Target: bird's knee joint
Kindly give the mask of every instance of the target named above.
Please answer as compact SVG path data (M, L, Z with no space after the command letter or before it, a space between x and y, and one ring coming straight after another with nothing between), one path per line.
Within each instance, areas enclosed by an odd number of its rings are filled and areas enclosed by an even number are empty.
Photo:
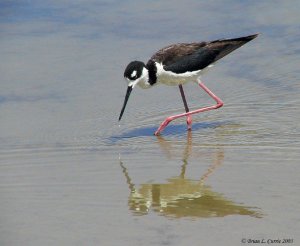
M217 109L223 106L225 104L222 102L223 101L219 102L215 105L215 109Z
M219 101L216 106L216 108L219 108L223 106L225 104L221 101Z

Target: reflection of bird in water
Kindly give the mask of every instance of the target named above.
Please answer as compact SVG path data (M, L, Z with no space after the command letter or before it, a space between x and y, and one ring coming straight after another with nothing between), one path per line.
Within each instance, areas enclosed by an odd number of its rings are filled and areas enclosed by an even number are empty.
M227 199L222 194L213 191L210 186L204 184L209 175L213 173L217 167L221 165L224 158L224 154L222 149L215 153L215 159L212 164L201 178L197 181L185 178L185 174L187 163L188 152L189 146L186 147L185 154L184 163L181 168L180 176L169 178L167 183L159 184L153 184L149 183L143 184L137 189L135 185L132 181L127 170L124 166L122 162L120 164L122 168L131 192L128 200L129 208L137 215L142 215L146 214L151 210L159 213L162 215L174 217L222 217L228 215L247 215L259 218L261 214L245 206L237 204Z

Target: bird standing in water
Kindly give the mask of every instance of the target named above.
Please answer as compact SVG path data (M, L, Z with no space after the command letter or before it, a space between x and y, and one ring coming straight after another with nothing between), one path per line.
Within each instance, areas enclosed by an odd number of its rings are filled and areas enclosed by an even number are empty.
M179 86L179 88L185 109L186 112L168 117L162 123L154 134L159 135L160 133L171 121L181 117L186 117L187 119L188 130L191 130L192 123L192 119L191 115L194 114L210 110L219 108L223 106L222 100L218 97L204 85L199 78L201 74L215 63L215 62L258 36L258 34L232 39L223 39L206 42L184 43L173 44L161 49L152 56L146 65L140 61L133 61L128 64L124 73L124 78L127 80L128 84L127 90L123 106L119 117L119 121L121 120L130 95L134 87L137 85L144 89L149 88L159 83L169 85L174 85ZM216 105L201 108L190 111L186 100L182 85L190 81L197 81L198 85L210 96L216 101Z

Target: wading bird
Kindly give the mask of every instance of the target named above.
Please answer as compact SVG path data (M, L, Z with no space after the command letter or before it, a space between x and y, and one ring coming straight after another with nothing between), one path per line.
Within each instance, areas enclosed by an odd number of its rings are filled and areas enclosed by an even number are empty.
M186 112L168 117L164 120L154 134L159 135L160 133L171 121L181 117L187 117L187 125L189 130L191 130L192 123L192 119L191 115L194 114L210 110L219 108L223 106L222 100L218 97L201 82L200 75L217 61L225 56L258 36L258 34L232 39L223 39L206 42L184 43L173 44L163 48L154 54L146 64L140 61L133 61L128 64L124 73L124 77L128 83L127 91L121 112L119 118L119 122L122 117L130 95L134 87L137 85L145 89L160 83L168 85L177 85L179 88L185 109ZM190 111L186 100L182 85L190 81L197 81L198 85L210 96L216 101L216 105L205 107Z

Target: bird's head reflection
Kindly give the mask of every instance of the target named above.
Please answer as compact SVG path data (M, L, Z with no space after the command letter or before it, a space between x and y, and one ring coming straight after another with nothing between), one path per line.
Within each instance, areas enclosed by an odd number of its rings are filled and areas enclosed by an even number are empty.
M128 199L128 204L131 211L136 215L142 215L147 214L151 211L157 212L161 215L178 218L183 217L201 217L205 218L210 217L222 217L228 215L247 215L258 218L262 215L252 208L251 208L235 203L224 197L223 194L213 191L211 187L205 184L206 179L221 165L224 159L224 152L221 150L217 150L214 154L213 162L202 176L197 180L192 180L185 177L185 174L188 163L188 158L191 151L191 134L188 138L186 147L183 153L183 164L179 175L168 179L166 183L154 184L156 183L148 183L142 184L137 188L129 175L128 171L121 161L120 164L130 189L130 195ZM164 141L162 137L158 138L159 143L166 153L170 154L170 143Z

